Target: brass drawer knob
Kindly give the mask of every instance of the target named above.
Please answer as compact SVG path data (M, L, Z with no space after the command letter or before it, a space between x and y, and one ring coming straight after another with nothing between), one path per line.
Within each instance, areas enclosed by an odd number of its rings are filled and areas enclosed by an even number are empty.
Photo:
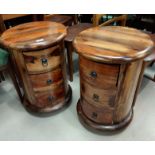
M92 78L96 78L97 77L97 73L94 71L93 70L90 74L90 75Z
M93 99L95 102L99 102L99 96L97 94L93 94Z
M42 66L48 66L48 60L45 58L41 58Z
M49 79L45 82L49 85L52 84L53 81L50 79Z

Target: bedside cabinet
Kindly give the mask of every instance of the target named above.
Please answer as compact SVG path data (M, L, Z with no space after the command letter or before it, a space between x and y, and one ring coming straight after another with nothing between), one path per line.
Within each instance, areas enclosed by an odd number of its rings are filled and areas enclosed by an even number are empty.
M77 110L79 117L83 124L94 129L101 130L114 130L122 128L129 124L133 116L133 106L135 101L136 95L136 91L143 60L147 55L151 53L151 49L153 48L153 43L149 36L135 29L123 27L115 26L106 26L104 27L96 27L88 29L82 32L75 38L74 42L74 46L77 51L79 55L80 77L80 98L77 105Z
M7 30L3 33L1 37L1 41L4 46L8 48L11 54L12 60L14 62L18 75L19 80L21 81L24 92L23 105L29 110L36 112L45 113L55 111L63 107L68 104L71 98L71 88L68 84L67 80L65 59L64 48L64 38L66 35L66 29L63 25L53 22L44 21L40 22L33 22L20 25Z

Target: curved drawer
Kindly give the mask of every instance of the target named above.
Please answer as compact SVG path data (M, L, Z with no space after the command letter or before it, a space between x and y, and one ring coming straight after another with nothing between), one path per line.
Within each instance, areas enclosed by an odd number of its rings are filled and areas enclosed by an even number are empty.
M46 91L45 91L37 93L35 93L36 101L36 106L42 108L48 106L53 106L59 103L64 101L65 99L65 91L64 87L60 87L54 90Z
M93 86L88 83L84 80L81 80L81 96L89 103L96 106L97 108L97 106L102 107L114 107L115 103L115 99L117 90L116 89L108 90L100 89Z
M82 110L83 110L85 115L91 120L98 123L103 124L112 124L113 122L113 109L102 107L97 107L92 105L88 103L83 99L81 100L82 102L81 101Z
M119 72L119 67L121 66L117 65L107 64L95 62L87 59L83 57L80 57L80 71L81 77L82 77L88 82L96 87L98 87L106 89L115 88L117 87L117 83Z
M56 68L61 64L60 55L60 50L59 46L54 46L56 47L52 47L44 50L37 51L23 52L23 54L27 70L29 74L33 74L44 73L52 70Z
M52 87L50 86L55 85L61 82L58 81L61 81L63 78L62 71L59 67L58 69L56 69L50 72L39 74L33 75L29 75L30 80L33 88L35 92L36 91L42 89L44 88L42 87L50 87L48 86Z

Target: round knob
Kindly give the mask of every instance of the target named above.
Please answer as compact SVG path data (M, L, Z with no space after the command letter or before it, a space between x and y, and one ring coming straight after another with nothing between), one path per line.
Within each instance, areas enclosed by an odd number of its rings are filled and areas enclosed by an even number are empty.
M47 66L48 64L48 60L46 58L42 58L41 61L43 66Z
M97 77L97 73L94 71L93 70L90 74L91 77L96 78Z
M53 96L48 96L48 100L50 103L53 99Z
M49 85L52 84L52 80L50 79L49 79L45 82Z
M93 94L93 99L95 102L99 102L99 96L97 94Z

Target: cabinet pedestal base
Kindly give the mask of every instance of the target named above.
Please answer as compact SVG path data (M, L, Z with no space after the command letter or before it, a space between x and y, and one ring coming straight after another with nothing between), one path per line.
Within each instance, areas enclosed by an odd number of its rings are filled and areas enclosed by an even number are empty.
M106 131L104 130L109 131L113 131L119 129L120 129L127 126L131 121L133 117L133 110L131 110L128 116L121 122L117 124L109 125L99 124L92 121L86 117L82 110L80 99L77 104L77 111L79 118L81 122L84 126L89 128L90 127L93 129Z
M61 108L67 107L70 103L72 96L72 90L70 86L69 87L68 92L67 94L64 102L60 102L60 103L52 107L48 106L50 107L40 108L36 107L36 106L31 104L28 100L25 99L27 98L24 98L23 104L27 111L34 113L38 113L42 114L40 113L44 114L53 113L57 111L63 109Z

